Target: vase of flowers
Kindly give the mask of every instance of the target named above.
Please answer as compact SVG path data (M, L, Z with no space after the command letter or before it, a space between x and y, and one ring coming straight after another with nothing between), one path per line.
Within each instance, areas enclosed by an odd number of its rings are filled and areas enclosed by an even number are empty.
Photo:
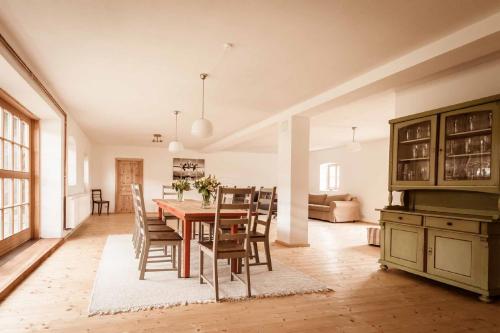
M194 186L202 196L202 208L210 208L211 204L211 200L215 195L216 190L220 183L214 176L210 175L207 177L203 177L198 179L194 181Z
M179 201L183 201L183 195L184 191L188 191L191 189L190 184L187 179L181 179L177 180L172 183L172 187L177 193L178 202Z

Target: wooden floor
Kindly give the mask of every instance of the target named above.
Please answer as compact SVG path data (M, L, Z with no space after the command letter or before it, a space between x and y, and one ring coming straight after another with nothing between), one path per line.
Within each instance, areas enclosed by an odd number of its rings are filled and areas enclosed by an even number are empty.
M111 215L91 218L80 228L0 305L0 329L1 333L34 331L51 332L335 332L500 332L500 305L479 303L474 294L453 288L399 271L393 270L386 272L379 271L377 262L378 248L366 246L366 224L334 224L319 222L310 222L310 234L311 248L285 248L274 244L272 249L273 257L329 284L337 292L213 304L192 305L173 308L103 316L87 317L87 311L96 270L107 235L130 233L132 225L132 215Z

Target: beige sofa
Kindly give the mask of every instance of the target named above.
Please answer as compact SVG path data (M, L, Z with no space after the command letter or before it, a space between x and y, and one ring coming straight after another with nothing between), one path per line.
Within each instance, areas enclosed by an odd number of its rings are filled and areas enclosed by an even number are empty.
M318 194L320 195L309 194L308 211L309 218L323 220L331 222L345 222L358 221L360 218L360 205L357 199L348 194L336 195Z

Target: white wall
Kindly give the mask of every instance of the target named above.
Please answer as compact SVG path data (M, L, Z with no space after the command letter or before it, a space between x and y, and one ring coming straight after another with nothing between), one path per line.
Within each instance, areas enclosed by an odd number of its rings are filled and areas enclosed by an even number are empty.
M309 181L310 193L320 193L319 186L320 165L323 163L336 163L340 166L339 185L339 190L334 192L327 192L330 194L339 194L348 193L357 197L361 204L361 213L363 221L374 222L378 222L378 215L375 209L387 206L389 139L382 139L366 142L362 142L362 150L356 153L350 152L344 147L330 149L310 152Z
M459 68L439 74L417 82L404 88L396 90L396 116L403 116L472 100L497 94L500 94L500 59L490 61L467 68Z
M88 185L84 184L84 161L87 156L91 165L91 153L92 143L76 122L69 115L67 118L67 136L73 138L76 145L76 184L71 186L69 184L67 188L66 207L66 226L69 228L73 228L85 220L89 216L91 211L90 196L90 187L92 174L90 172L90 180Z
M162 185L170 185L172 181L172 165L174 156L164 147L158 148L150 147L128 146L94 145L92 149L91 160L92 188L101 188L103 192L103 199L111 201L110 210L114 212L115 194L115 158L140 158L144 160L144 182L145 200L148 211L155 211L156 209L152 199L161 197ZM233 152L203 153L191 151L186 151L180 154L176 154L175 157L198 158L205 158L205 173L214 175L225 185L247 186L252 185L257 187L264 186L276 186L278 169L276 154L241 153ZM185 194L185 198L198 198L197 193L193 190Z

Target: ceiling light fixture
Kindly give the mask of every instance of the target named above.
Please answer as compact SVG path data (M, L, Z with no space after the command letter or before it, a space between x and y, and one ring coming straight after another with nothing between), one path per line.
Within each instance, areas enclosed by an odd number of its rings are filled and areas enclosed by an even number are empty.
M360 143L356 141L355 140L355 131L357 127L353 126L352 129L352 142L349 143L347 147L347 149L351 152L359 152L362 148Z
M204 118L205 106L205 80L209 74L203 73L199 75L202 80L202 109L201 118L196 120L193 124L191 130L192 135L202 138L206 138L211 136L213 132L213 128L212 123L208 120Z
M184 149L183 145L178 139L178 116L180 112L181 111L175 111L173 112L175 116L175 140L170 142L168 148L169 152L173 153L177 153L183 150Z
M162 135L160 134L153 134L153 138L152 142L155 143L161 143L163 142L162 137Z

